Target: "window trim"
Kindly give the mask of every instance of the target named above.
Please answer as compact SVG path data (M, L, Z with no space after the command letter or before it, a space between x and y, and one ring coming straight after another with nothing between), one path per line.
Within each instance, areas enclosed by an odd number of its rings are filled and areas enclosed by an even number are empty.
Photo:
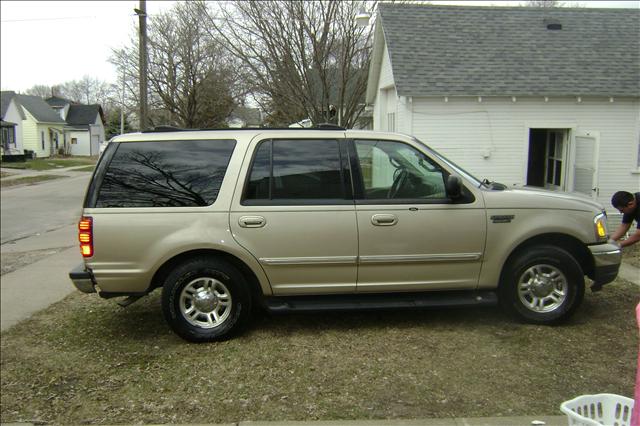
M240 206L310 206L319 205L323 206L332 205L354 205L352 176L347 149L344 138L335 137L329 138L308 137L304 138L290 138L268 138L260 140L257 142L251 154L251 159L245 173L240 200ZM341 190L344 198L340 199L336 198L326 199L298 199L286 198L272 199L273 191L273 150L274 142L279 141L290 141L293 140L319 140L334 141L338 144ZM246 197L251 175L256 159L259 150L263 143L270 143L269 168L269 199L247 199Z

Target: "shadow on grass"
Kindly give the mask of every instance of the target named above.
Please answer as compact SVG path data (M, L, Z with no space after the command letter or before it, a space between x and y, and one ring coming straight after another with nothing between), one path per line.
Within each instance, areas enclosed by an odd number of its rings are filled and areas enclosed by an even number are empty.
M281 336L296 335L310 337L322 331L338 333L346 331L359 334L383 329L408 330L423 326L433 329L453 330L457 329L466 330L472 328L477 331L499 328L512 332L534 327L543 329L547 326L537 326L521 323L504 314L498 306L492 307L461 307L391 310L351 311L273 314L266 312L260 312L254 316L240 337L247 337L264 334ZM126 342L157 342L159 338L182 342L170 329L163 318L160 302L160 290L154 292L127 308L120 308L114 300L99 300L103 312L100 323L93 324L95 333L102 339L116 344ZM602 292L593 294L588 290L583 303L574 316L567 321L551 328L562 328L571 329L592 325L596 326L600 320L606 321L612 309L616 309L613 299L621 296L620 291L616 291L617 296L612 296L610 287ZM81 321L83 313L70 317L71 322Z

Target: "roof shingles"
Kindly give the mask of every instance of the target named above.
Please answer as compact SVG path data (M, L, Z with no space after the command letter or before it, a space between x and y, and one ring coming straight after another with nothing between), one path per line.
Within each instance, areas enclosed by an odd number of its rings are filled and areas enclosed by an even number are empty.
M558 8L551 10L537 8L437 6L381 3L379 8L398 94L406 96L466 96L567 95L640 96L640 9L616 9ZM549 19L562 25L562 30L547 30Z

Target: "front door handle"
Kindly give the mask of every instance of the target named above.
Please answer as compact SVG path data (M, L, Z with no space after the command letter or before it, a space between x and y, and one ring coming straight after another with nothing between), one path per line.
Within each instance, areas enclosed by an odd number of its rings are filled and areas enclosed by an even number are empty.
M391 226L395 225L398 221L398 217L392 214L376 214L372 216L371 221L373 225L378 226Z
M240 227L247 228L258 228L266 226L266 221L264 217L260 216L243 216L239 218L239 223Z

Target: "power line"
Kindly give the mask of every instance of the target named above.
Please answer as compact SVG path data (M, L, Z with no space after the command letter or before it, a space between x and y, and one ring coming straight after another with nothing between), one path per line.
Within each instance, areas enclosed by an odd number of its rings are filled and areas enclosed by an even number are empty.
M37 18L21 19L5 20L1 20L0 22L4 23L13 22L18 22L41 21L51 21L60 20L79 19L96 18L96 16L76 16L74 17L69 17L47 18Z

